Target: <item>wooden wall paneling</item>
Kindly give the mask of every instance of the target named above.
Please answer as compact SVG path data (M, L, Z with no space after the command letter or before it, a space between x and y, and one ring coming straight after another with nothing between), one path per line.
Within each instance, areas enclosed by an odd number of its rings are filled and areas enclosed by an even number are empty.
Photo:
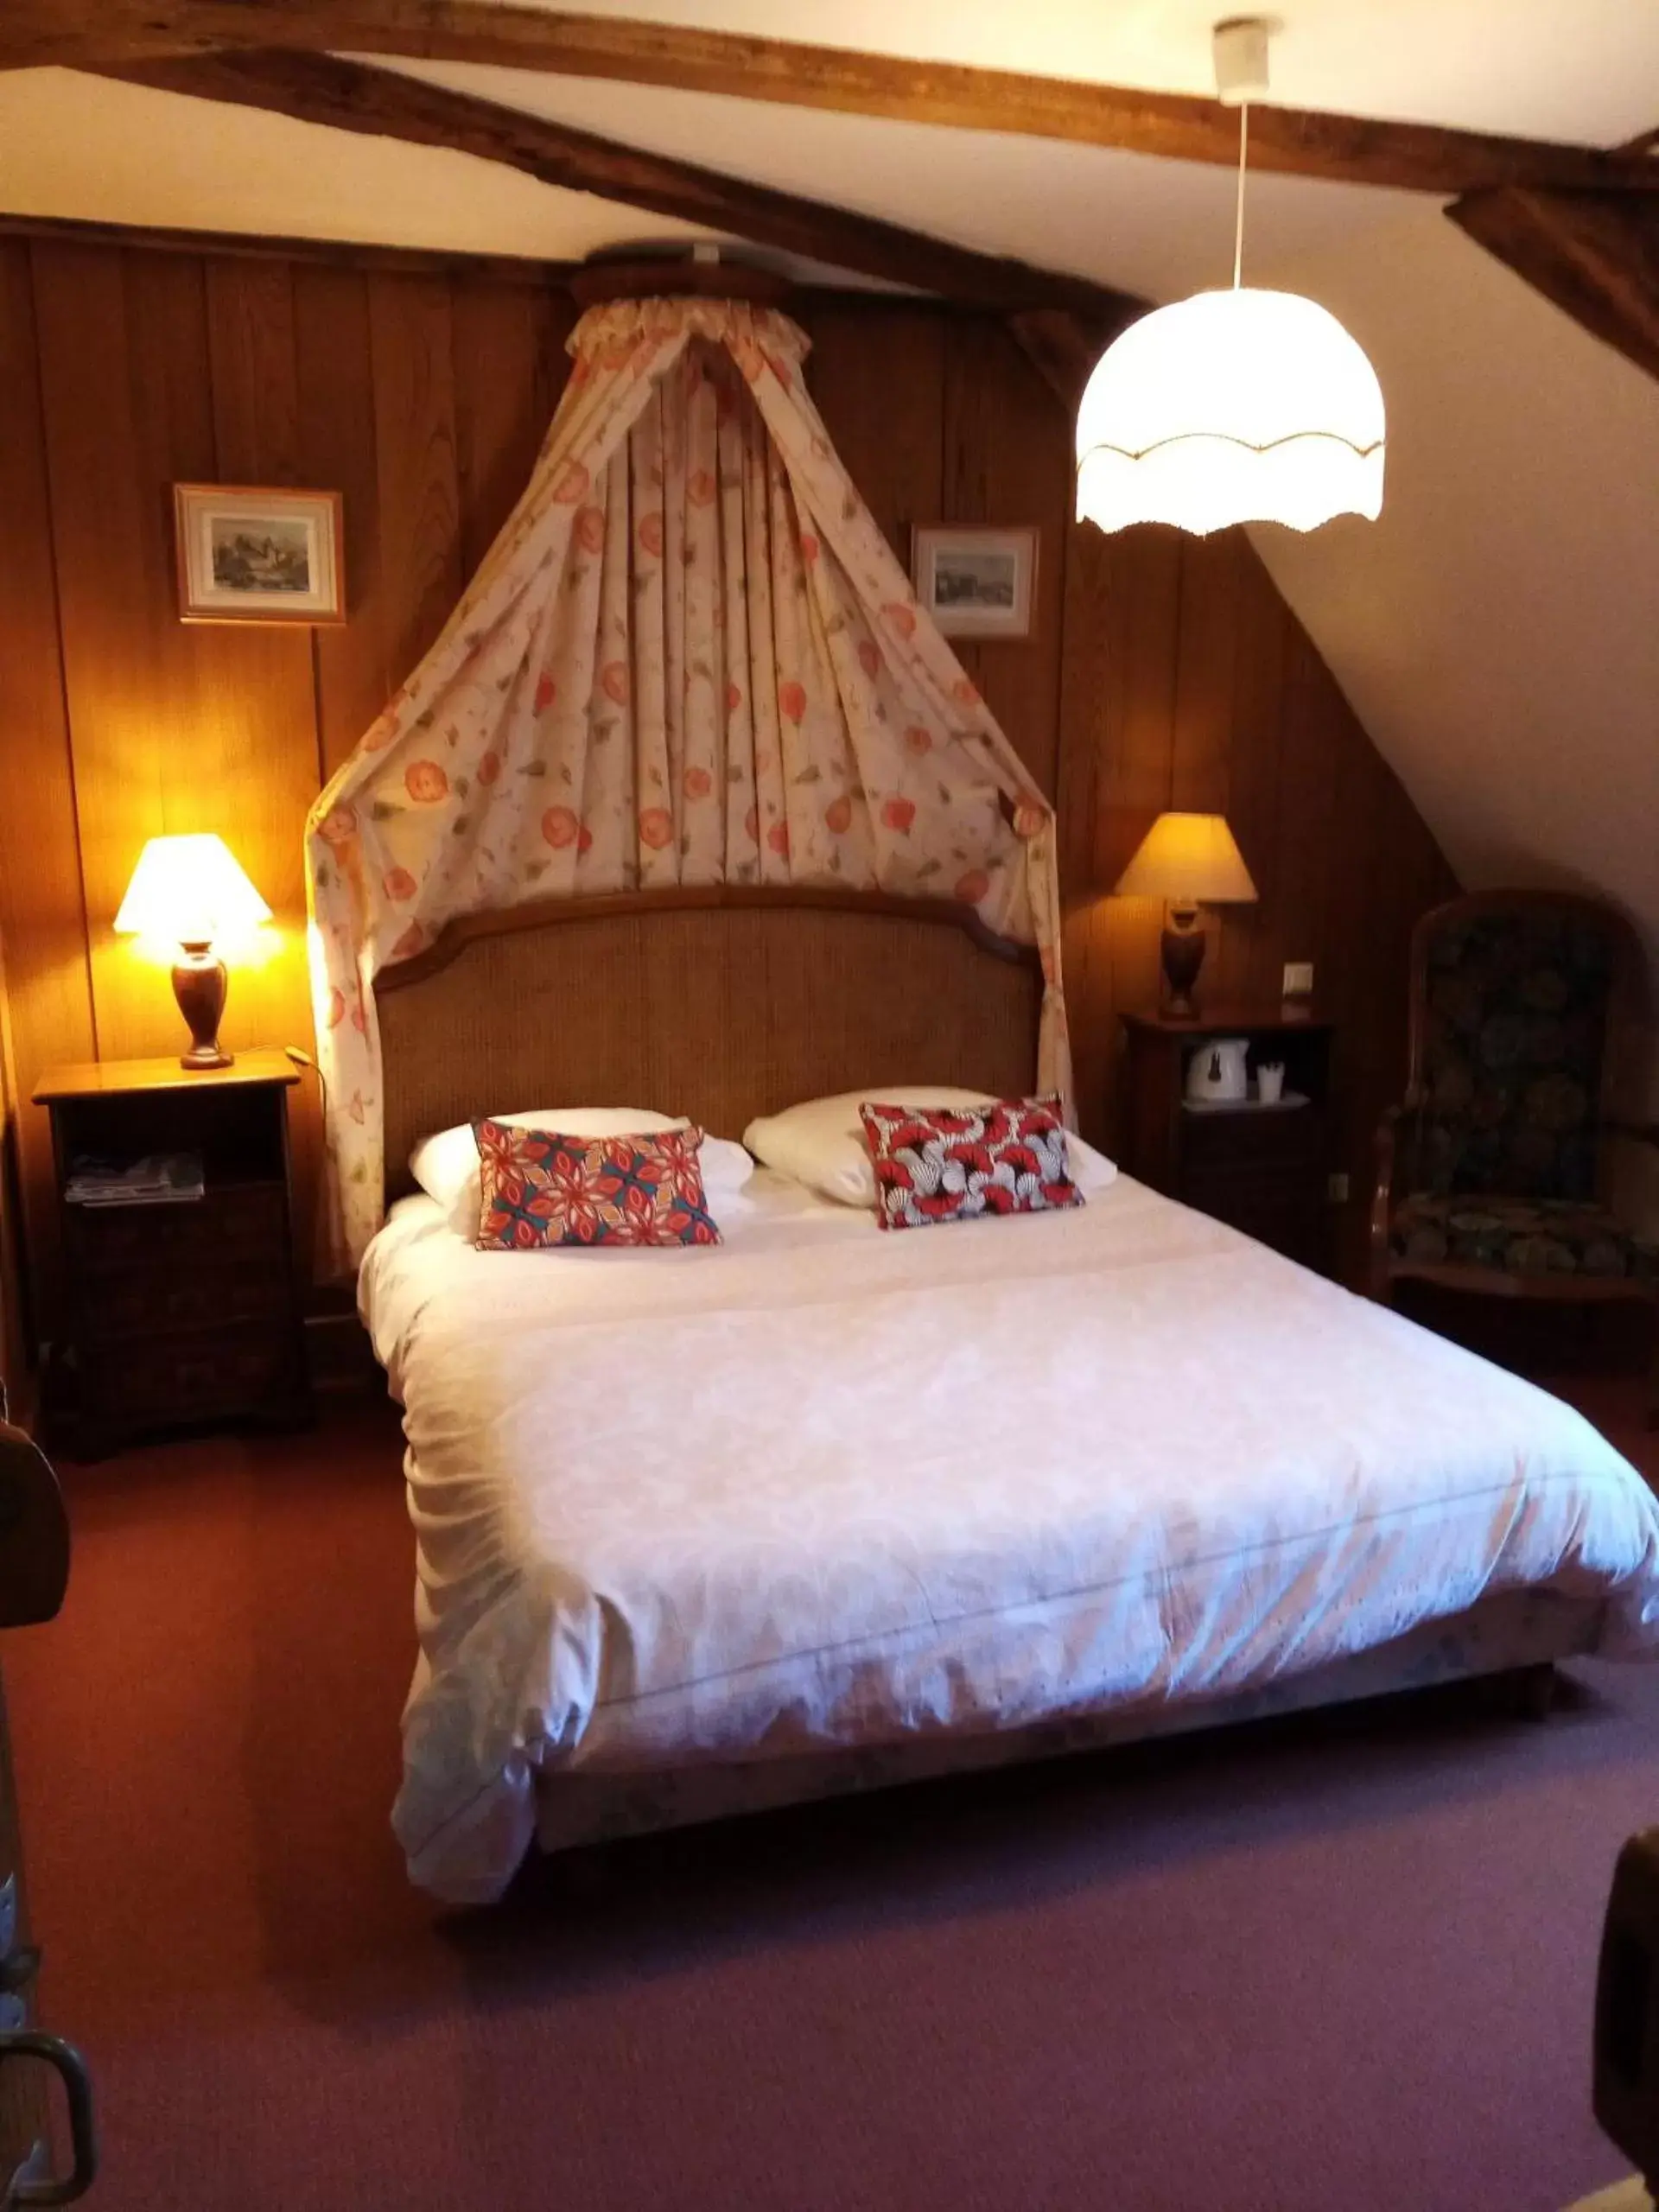
M1276 900L1286 959L1314 958L1316 994L1322 994L1332 979L1320 952L1319 934L1334 815L1334 767L1320 714L1322 668L1304 632L1294 623L1287 630L1285 690L1276 797L1279 832Z
M1174 617L1165 587L1173 584L1176 540L1161 532L1130 532L1113 536L1107 610L1108 665L1102 741L1104 754L1094 849L1096 879L1106 895L1113 1006L1138 1008L1157 1004L1162 989L1160 942L1164 917L1161 901L1116 899L1113 888L1157 812L1167 804L1173 769L1172 735L1166 716L1173 709L1166 647L1173 651L1173 632L1164 626ZM1115 1062L1104 1107L1114 1125L1122 1103ZM1122 1040L1114 1033L1114 1054Z
M1378 809L1382 779L1381 764L1368 741L1354 728L1341 695L1327 677L1319 687L1321 719L1332 760L1330 863L1323 888L1324 911L1314 934L1322 949L1324 999L1340 1023L1333 1063L1334 1166L1351 1174L1350 1207L1379 1105L1372 1076L1371 1020L1382 988L1376 954L1383 938L1382 912L1389 898L1387 868L1390 858L1380 845Z
M158 775L165 831L217 830L273 908L274 929L236 957L223 1035L229 1048L309 1041L302 985L303 906L298 827L316 785L315 707L308 629L276 626L180 623L172 582L172 484L182 480L259 482L295 465L291 314L283 271L249 285L241 273L216 276L203 266L137 251L125 257L131 385L140 471L152 512L160 512L159 552L168 582L157 590L157 538L146 534L143 547L156 654L167 681ZM165 981L126 944L93 976L121 979L117 1001L132 1052L170 1051L181 1027ZM114 766L99 753L94 780L102 788ZM136 846L110 887L118 900ZM74 719L78 770L87 736ZM108 1043L100 996L100 1045ZM220 424L231 447L220 456Z
M1031 636L1025 641L952 640L957 652L1026 765L1051 798L1057 789L1060 677L1060 641L1065 597L1065 568L1074 487L1071 429L1052 391L999 321L976 316L953 332L944 356L943 518L949 522L1038 525L1040 546Z
M563 346L576 316L568 291L538 290L461 277L453 285L453 353L462 571L470 579L524 490L549 428L570 365Z
M325 781L340 766L380 712L392 690L386 583L383 555L368 277L356 269L296 263L292 278L299 467L312 486L341 493L347 623L313 632L320 779Z
M242 625L199 628L201 712L190 761L190 804L203 810L199 825L223 834L272 909L273 924L233 969L224 1037L228 1047L315 1044L305 944L306 911L302 828L319 785L320 754L312 628ZM225 260L207 263L206 298L218 480L293 487L303 484L294 291L289 264ZM297 1218L303 1234L315 1216L314 1192L322 1146L316 1092L308 1084L291 1101ZM169 789L169 826L177 816L181 797Z
M245 262L213 257L205 262L213 404L219 481L302 487L293 280L290 264L282 261Z
M31 1322L43 1333L53 1328L58 1274L57 1217L49 1135L44 1114L28 1097L43 1067L54 1059L92 1058L95 1039L60 646L30 246L24 239L0 240L0 728L5 732L5 804L0 807L0 940L3 940L16 1088L16 1130L22 1231L33 1262Z
M1226 814L1229 807L1233 726L1241 534L1230 530L1208 537L1187 537L1181 541L1179 598L1173 717L1170 798L1172 806L1186 810Z
M33 259L67 707L98 1048L102 1058L166 1050L178 1020L164 975L110 928L143 840L167 829L165 754L188 747L196 707L191 649L178 621L169 508L175 479L209 480L214 469L201 263L159 256L129 285L131 255L117 249L37 245ZM162 317L166 336L135 328L144 315Z
M1159 812L1171 805L1174 761L1174 723L1181 602L1181 534L1158 525L1141 525L1116 535L1112 568L1117 619L1112 623L1112 647L1122 666L1122 709L1116 742L1103 772L1096 866L1103 880L1115 883Z
M1102 775L1096 860L1097 880L1109 891L1160 811L1171 805L1174 760L1174 725L1180 614L1181 535L1172 529L1144 524L1116 535L1112 564L1115 614L1110 625L1112 649L1122 671L1122 708ZM1112 923L1114 995L1119 1008L1155 1005L1161 987L1157 941L1164 918L1156 900L1118 901Z
M1179 607L1172 740L1170 805L1178 810L1227 815L1229 810L1241 533L1230 530L1207 537L1186 537L1181 544ZM1217 979L1230 931L1242 910L1212 907L1203 917L1208 937L1206 988L1219 998Z
M1227 817L1259 892L1256 906L1229 909L1217 956L1212 988L1219 999L1272 1003L1281 995L1283 958L1278 885L1279 830L1278 779L1287 639L1284 607L1264 568L1243 532L1232 533L1236 552Z
M22 1262L18 1136L18 1084L6 980L3 932L0 932L0 1389L3 1389L3 1411L10 1421L23 1424L31 1418L34 1405L24 1306L26 1276Z
M910 570L912 527L942 518L942 420L945 349L955 322L937 312L899 305L891 311L807 302L798 314L812 342L805 366L806 383L836 449L903 567Z
M463 589L456 448L451 285L443 278L374 274L368 279L382 579L390 677L394 687L404 680L435 640Z
M1063 971L1071 1035L1075 1093L1079 1128L1090 1142L1108 1142L1117 1039L1113 986L1113 909L1096 868L1096 833L1103 766L1121 722L1121 656L1112 652L1112 540L1090 523L1068 524L1062 627L1058 807L1063 918Z

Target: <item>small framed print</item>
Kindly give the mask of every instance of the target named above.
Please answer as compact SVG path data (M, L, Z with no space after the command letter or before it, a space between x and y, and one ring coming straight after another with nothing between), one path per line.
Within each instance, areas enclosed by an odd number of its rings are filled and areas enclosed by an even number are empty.
M182 484L174 486L181 620L188 622L337 624L345 621L341 499L338 493Z
M920 601L944 635L1022 640L1031 637L1039 538L1037 526L917 525L912 533L912 577Z

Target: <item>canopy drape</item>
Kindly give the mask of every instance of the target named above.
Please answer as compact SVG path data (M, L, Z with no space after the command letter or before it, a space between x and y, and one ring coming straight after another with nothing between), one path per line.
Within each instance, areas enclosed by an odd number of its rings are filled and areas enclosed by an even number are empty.
M741 302L667 298L593 308L572 333L573 370L529 486L436 642L323 791L307 823L310 962L326 1107L330 1216L337 1263L358 1261L382 1215L381 1062L373 987L378 972L422 951L453 917L543 899L696 882L828 884L955 899L974 905L989 928L1039 947L1046 976L1038 1079L1070 1098L1053 812L930 618L837 458L802 379L806 337L783 315Z

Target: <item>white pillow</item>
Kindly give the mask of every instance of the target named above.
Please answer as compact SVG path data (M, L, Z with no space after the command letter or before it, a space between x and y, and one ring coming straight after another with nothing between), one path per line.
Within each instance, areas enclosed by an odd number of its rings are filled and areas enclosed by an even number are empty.
M851 1207L874 1208L876 1183L858 1107L866 1102L914 1108L974 1108L995 1103L992 1094L947 1085L880 1085L798 1104L776 1116L755 1119L744 1132L744 1145L766 1166L790 1176L824 1197ZM1067 1154L1071 1176L1085 1196L1105 1188L1116 1178L1116 1164L1068 1132Z
M410 1154L409 1169L420 1186L448 1210L450 1227L472 1242L478 1235L481 1205L479 1153L471 1123L462 1123L418 1141ZM583 1139L660 1133L690 1127L689 1120L633 1108L547 1108L490 1116L505 1126L555 1131ZM753 1172L754 1161L742 1146L704 1134L698 1151L699 1166L712 1213L717 1198L734 1197Z
M1086 1198L1105 1190L1116 1180L1118 1172L1116 1163L1069 1129L1065 1135L1068 1165L1073 1181Z

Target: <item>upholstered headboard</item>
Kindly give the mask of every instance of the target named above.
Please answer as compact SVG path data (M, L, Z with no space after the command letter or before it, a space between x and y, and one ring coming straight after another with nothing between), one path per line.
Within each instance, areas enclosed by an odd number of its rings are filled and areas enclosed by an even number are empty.
M799 887L714 887L531 905L454 922L424 954L384 971L375 986L385 1066L387 1200L410 1189L406 1158L416 1136L461 1121L541 1105L634 1105L687 1115L714 1134L737 1138L750 1118L803 1099L868 1084L938 1081L1019 1096L1033 1084L1042 978L1034 950L991 935L970 909L945 901Z

